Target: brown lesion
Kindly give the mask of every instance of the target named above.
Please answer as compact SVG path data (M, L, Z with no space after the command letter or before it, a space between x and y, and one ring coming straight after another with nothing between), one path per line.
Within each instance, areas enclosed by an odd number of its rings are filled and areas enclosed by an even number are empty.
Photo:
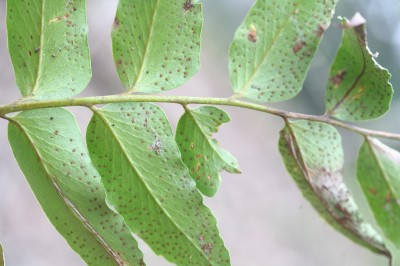
M295 53L295 54L301 50L305 45L306 47L306 42L303 40L299 40L301 41L296 42L292 48L293 53Z
M118 18L116 17L115 17L113 25L113 29L115 29L119 28L120 24L120 22Z
M324 33L326 31L327 27L326 25L318 25L317 29L315 30L315 34L317 37L321 37Z
M247 37L249 41L254 43L257 42L257 30L255 26L255 25L252 24L249 29L249 31Z
M186 11L190 11L193 7L193 5L192 0L186 0L183 5L183 9Z
M345 70L340 70L338 73L330 78L330 82L334 84L335 87L338 87L343 81L347 73L347 71Z

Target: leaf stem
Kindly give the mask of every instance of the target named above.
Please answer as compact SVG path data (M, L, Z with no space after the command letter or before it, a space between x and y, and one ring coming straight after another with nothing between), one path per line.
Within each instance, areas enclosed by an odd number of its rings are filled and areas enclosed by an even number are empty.
M113 95L109 96L103 96L76 98L57 100L50 100L33 102L19 101L13 103L0 106L0 117L7 119L6 114L27 110L47 108L75 106L82 106L90 108L94 105L102 104L126 102L152 102L175 103L185 106L192 104L206 104L213 105L230 106L254 110L281 117L285 120L290 119L300 119L330 124L356 133L365 136L374 137L378 137L396 140L400 140L400 134L381 131L372 130L359 127L325 116L310 115L286 111L236 99L237 98L220 98L198 97L176 96L141 95Z

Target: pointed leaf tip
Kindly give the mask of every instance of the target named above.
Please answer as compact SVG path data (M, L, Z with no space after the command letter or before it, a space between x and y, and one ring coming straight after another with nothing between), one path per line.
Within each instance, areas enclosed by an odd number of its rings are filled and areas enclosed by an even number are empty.
M340 135L332 126L321 123L305 121L289 122L281 132L279 143L279 149L286 167L289 172L300 189L303 195L326 221L334 228L353 241L378 253L388 254L388 250L382 238L371 225L366 222L360 213L356 204L342 178L343 158L343 154Z
M236 95L256 101L267 102L277 102L292 98L300 92L312 59L318 47L323 34L330 23L336 4L338 0L307 0L303 1L289 0L272 1L268 0L257 0L236 32L229 53L229 65L231 84Z
M231 173L240 173L238 162L229 152L221 148L217 142L212 136L218 130L219 126L230 121L228 114L222 110L218 108L210 106L203 106L198 108L192 109L187 108L184 114L179 121L177 128L176 140L182 155L182 160L188 168L191 176L196 182L197 187L205 196L214 196L219 188L221 181L220 171L224 170Z
M372 54L367 45L365 27L365 20L358 12L351 20L341 19L343 24L343 39L334 61L331 67L329 80L325 97L326 111L327 115L346 121L362 121L377 118L386 113L389 109L393 92L393 88L389 81L391 76L387 69L380 66L375 59L376 55Z

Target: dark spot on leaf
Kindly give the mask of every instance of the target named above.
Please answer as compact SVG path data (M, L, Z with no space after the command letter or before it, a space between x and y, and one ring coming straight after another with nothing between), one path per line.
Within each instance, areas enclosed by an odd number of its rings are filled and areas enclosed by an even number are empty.
M306 42L302 40L300 41L299 41L294 45L292 49L294 53L296 53L302 49L304 45L305 47L306 43Z
M250 27L249 31L247 36L249 41L254 43L257 42L257 31L256 27L252 24Z
M118 18L116 17L113 24L113 29L116 29L120 26L120 22Z
M201 244L201 249L207 254L211 253L213 247L212 243L207 243L202 245Z
M186 0L184 4L183 5L183 9L186 11L190 11L193 7L192 0Z
M325 31L326 30L326 26L324 25L318 25L318 27L316 31L315 32L315 33L317 37L321 37Z
M330 81L337 87L338 86L342 83L343 80L347 73L347 71L346 70L342 70L338 72L335 76L331 77Z

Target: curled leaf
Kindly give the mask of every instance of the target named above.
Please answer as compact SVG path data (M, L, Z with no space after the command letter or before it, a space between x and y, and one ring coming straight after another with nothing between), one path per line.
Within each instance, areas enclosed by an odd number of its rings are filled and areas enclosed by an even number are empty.
M375 58L376 56L372 54L367 45L365 27L365 19L358 13L349 21L342 18L343 30L343 39L335 60L331 67L329 80L325 99L327 114L338 119L349 121L359 121L371 119L379 117L388 111L392 97L393 92L392 85L388 82L391 76L389 72L378 64Z
M304 196L327 222L334 228L355 242L376 252L388 255L388 251L382 238L371 225L364 221L348 189L342 179L343 157L343 152L341 146L341 139L338 133L332 126L321 123L305 121L288 122L285 128L281 131L279 143L279 149L287 169L301 190Z

